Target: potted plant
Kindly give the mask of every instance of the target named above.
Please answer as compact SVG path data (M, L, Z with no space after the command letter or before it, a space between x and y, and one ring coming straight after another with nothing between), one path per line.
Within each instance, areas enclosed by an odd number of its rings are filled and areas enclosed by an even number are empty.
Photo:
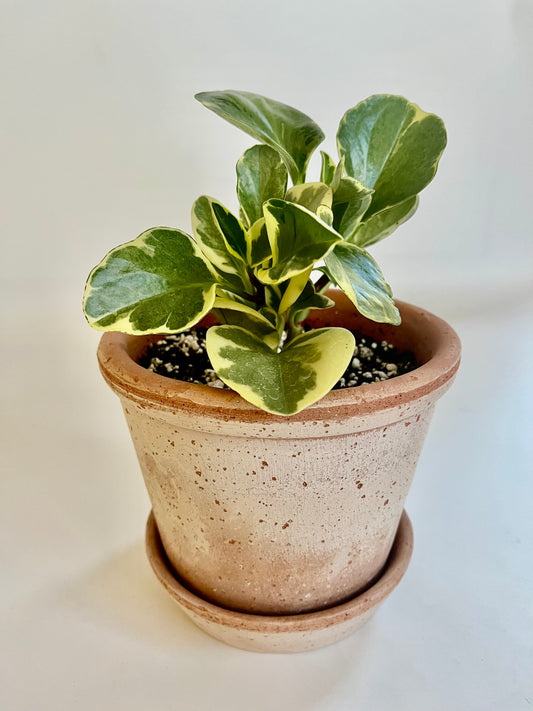
M416 211L419 192L432 180L447 139L442 120L397 95L374 95L345 113L337 133L338 163L323 152L319 181L306 182L307 164L325 135L308 116L284 104L248 92L224 91L197 94L200 102L259 141L237 161L238 216L210 197L202 196L192 205L192 236L174 228L156 227L108 253L87 279L83 305L90 326L106 332L99 346L99 363L105 379L121 399L154 510L147 528L149 559L162 582L198 625L227 642L250 649L291 651L329 644L362 624L402 576L409 559L413 536L403 506L434 405L451 383L459 362L460 343L450 326L419 308L394 302L391 290L367 248L390 234ZM207 328L205 343L194 348L208 353L211 380L225 389L166 378L138 365L150 344L166 335L186 332L197 324ZM409 373L350 388L331 391L353 361L358 344L352 332L367 334L370 347L389 343L414 352L419 367Z

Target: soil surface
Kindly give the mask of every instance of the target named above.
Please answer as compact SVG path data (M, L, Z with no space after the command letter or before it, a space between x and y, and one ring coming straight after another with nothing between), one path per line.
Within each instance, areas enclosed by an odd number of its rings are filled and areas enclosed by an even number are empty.
M205 341L206 328L197 328L178 334L168 336L152 344L139 362L140 365L157 374L191 383L204 384L212 387L228 388L216 375L208 358ZM387 380L391 378L414 370L418 365L412 351L401 351L386 341L377 341L356 331L352 331L356 342L354 354L350 365L333 389L338 389Z

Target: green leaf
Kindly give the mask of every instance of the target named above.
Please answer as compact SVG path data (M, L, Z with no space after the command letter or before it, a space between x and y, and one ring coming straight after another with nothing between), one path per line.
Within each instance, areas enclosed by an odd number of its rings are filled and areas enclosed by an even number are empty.
M288 189L284 200L298 204L306 208L315 214L320 206L324 206L331 208L332 204L333 194L331 188L326 184L319 182L313 182L296 185Z
M320 151L321 157L321 166L320 181L328 186L331 185L335 172L335 163L331 157L324 151Z
M333 225L334 216L331 209L325 205L320 205L316 211L317 217L327 225L331 228Z
M178 332L191 327L210 311L215 300L216 279L197 246L190 236L176 229L160 227L146 231L134 240L112 250L90 274L86 285L83 304L86 317L90 325L97 330L110 331L120 331L131 334Z
M193 205L191 218L193 231L197 243L205 256L222 276L233 286L242 285L249 294L253 292L246 269L246 236L240 221L218 202L207 196L200 196ZM231 275L237 279L228 279L227 275Z
M315 149L324 139L324 134L317 124L302 112L280 102L249 92L229 90L225 91L204 92L198 94L194 97L212 111L250 135L255 139L272 147L280 153L288 169L294 183L304 182L308 160Z
M263 217L262 206L265 201L272 198L284 198L288 179L287 170L278 152L266 145L257 145L247 150L236 164L237 180L237 193L239 201L250 225L254 224L257 220Z
M325 257L325 262L328 276L351 300L362 315L374 321L398 325L401 321L399 313L391 297L391 291L382 274L377 264L367 252L354 244L343 242Z
M281 200L273 200L266 203L263 207L267 232L272 252L272 267L256 270L257 279L266 284L278 284L307 270L324 257L336 243L342 241L342 237L329 227L311 212L301 206Z
M369 206L371 204L373 191L363 185L358 181L350 177L345 177L340 180L339 185L333 196L333 203L332 207L333 215L333 228L347 239L352 236Z
M353 354L355 342L351 332L341 328L323 328L310 331L294 338L279 352L270 348L261 340L244 329L233 326L216 326L209 329L207 336L207 351L218 377L245 399L258 407L271 413L285 416L294 414L322 398L335 384L342 375Z
M225 293L219 290L213 306L214 311L221 322L242 327L254 333L272 348L276 348L279 343L283 326L279 321L277 313L268 307L263 307L258 310L253 303L233 294Z
M398 204L374 214L360 224L351 240L360 247L367 247L383 239L393 233L399 226L410 218L415 212L418 206L419 200L419 196L414 196Z
M291 278L288 282L278 309L280 314L284 313L290 309L300 296L306 285L311 274L312 268L309 269Z
M322 151L320 151L322 160L321 167L321 174L320 181L330 186L333 192L337 190L344 171L344 159L341 158L337 166L328 154Z
M341 120L337 137L339 155L344 157L347 174L375 191L368 214L373 214L416 195L431 181L436 172L438 163L446 144L446 132L442 120L435 115L427 113L403 97L391 95L374 95L347 111Z
M255 222L247 232L248 252L247 260L249 265L253 267L260 265L271 258L271 250L265 223L264 217L261 218Z
M291 312L291 322L298 324L307 318L309 311L315 309L326 309L334 306L335 302L324 295L317 293L312 282L309 280L306 284L302 292L292 307Z

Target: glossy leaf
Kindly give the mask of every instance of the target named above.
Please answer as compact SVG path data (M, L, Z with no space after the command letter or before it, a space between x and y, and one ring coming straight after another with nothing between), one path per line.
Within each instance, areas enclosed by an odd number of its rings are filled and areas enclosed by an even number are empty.
M446 143L446 132L442 120L435 115L424 112L415 104L400 96L388 95L374 95L348 111L341 120L337 137L339 155L345 158L346 173L375 191L368 215L411 198L422 190L433 178Z
M289 310L299 297L304 289L311 275L312 267L307 270L293 277L289 280L278 308L280 314L282 314Z
M243 299L236 298L231 294L217 294L213 307L214 312L221 323L239 326L254 333L264 341L269 347L276 348L280 340L283 324L279 321L277 313L268 307L257 308L251 303Z
M293 323L299 323L307 318L309 311L316 309L326 309L334 306L335 302L326 296L322 294L317 293L312 282L308 280L302 292L292 307L291 314L291 319Z
M244 285L246 291L251 293L252 289L246 270L246 236L240 221L218 202L207 196L200 196L193 205L191 218L193 230L196 241L203 253L216 269L226 275L231 275L238 278L237 284ZM235 286L235 278L229 282Z
M335 163L331 157L324 151L320 151L321 157L321 166L320 181L328 186L331 185L335 172Z
M371 203L373 191L363 185L358 181L350 177L346 177L341 179L338 187L333 196L333 203L332 207L333 215L333 228L347 239L352 236Z
M315 122L303 113L287 105L251 92L229 90L198 93L195 98L212 111L250 135L255 139L279 151L289 171L293 183L304 182L307 165L311 154L324 138L323 132Z
M333 194L331 188L327 185L321 182L312 182L294 186L288 189L285 198L286 200L300 205L315 213L321 205L331 208L332 204Z
M279 153L275 150L266 145L257 145L247 150L236 164L237 180L237 193L239 201L250 225L263 217L262 206L264 202L272 198L284 198L287 186L288 177L287 170Z
M327 225L327 226L332 227L333 225L334 217L333 213L331 209L325 205L320 205L316 211L317 217Z
M280 200L272 200L265 204L263 208L267 232L272 252L272 267L256 270L257 279L266 284L278 284L307 270L324 257L336 243L341 242L343 238L307 209L295 204Z
M377 264L367 252L354 244L343 242L335 247L333 251L325 257L327 273L332 280L351 300L362 315L374 321L391 323L397 325L401 322L399 313L391 297L391 291L382 274Z
M360 247L367 247L383 239L393 233L399 226L410 218L415 212L418 206L419 200L417 195L398 204L374 214L360 224L351 240Z
M186 234L176 229L159 227L146 231L134 240L112 250L89 275L84 294L84 311L89 324L97 330L110 331L120 331L131 334L179 332L192 326L210 311L215 299L216 279L194 241Z
M264 216L253 224L247 233L247 241L248 245L247 260L249 265L253 267L257 266L270 259L271 255L271 250L265 223Z
M342 375L353 354L355 342L351 332L341 328L329 328L317 329L300 335L293 339L279 352L267 346L263 341L244 329L233 326L214 326L207 332L207 351L217 375L230 387L251 403L271 413L286 416L296 413L320 399L328 392Z

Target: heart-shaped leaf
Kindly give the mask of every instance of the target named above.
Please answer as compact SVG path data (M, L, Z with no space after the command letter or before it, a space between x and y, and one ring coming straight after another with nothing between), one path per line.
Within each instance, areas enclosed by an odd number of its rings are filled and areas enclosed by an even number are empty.
M278 284L307 270L324 257L335 244L342 241L342 237L307 209L301 206L281 200L273 200L266 203L263 207L267 232L272 252L272 267L256 270L257 279L266 284Z
M364 219L358 227L351 239L354 243L361 247L366 247L378 242L393 233L399 226L410 218L415 212L418 206L419 200L419 196L414 196L398 204L371 215L368 219Z
M228 90L198 93L195 97L202 104L229 122L247 133L257 140L279 151L289 171L293 183L304 182L308 160L315 149L324 139L324 134L317 124L305 114L287 105L254 93L242 91Z
M110 331L120 331L131 334L178 332L191 327L210 311L215 299L216 279L194 241L186 234L176 229L159 227L146 231L134 240L112 250L89 275L84 294L84 311L89 324L97 330Z
M446 143L446 132L442 120L435 115L427 113L403 97L391 95L374 95L347 111L341 120L337 136L339 155L345 159L346 173L375 191L369 211L369 215L401 202L419 193L433 178Z
M262 206L264 202L272 198L284 198L288 179L287 170L279 153L275 150L266 145L257 145L247 150L241 157L236 165L237 179L237 193L240 204L248 220L248 225L252 225L263 217Z
M217 375L229 386L254 405L274 414L287 416L298 412L326 395L342 375L353 354L355 342L351 332L341 328L326 328L310 331L294 338L279 352L270 348L261 340L243 328L222 325L210 328L207 334L207 351Z
M362 315L377 322L384 322L398 325L401 321L400 315L391 297L391 291L382 274L377 264L369 254L364 250L351 243L343 242L335 247L325 258L327 273L332 280L351 300Z

